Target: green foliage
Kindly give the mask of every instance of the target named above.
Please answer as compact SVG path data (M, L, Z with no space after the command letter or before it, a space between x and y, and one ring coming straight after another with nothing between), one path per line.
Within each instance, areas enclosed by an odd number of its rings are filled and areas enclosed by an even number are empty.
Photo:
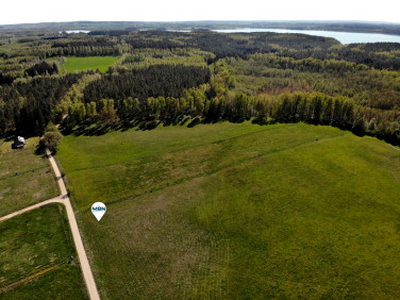
M275 54L253 54L248 60L236 59L228 59L222 60L216 64L217 77L226 78L233 75L236 79L235 90L245 92L249 94L256 94L261 92L271 94L278 94L296 91L321 92L328 95L337 96L344 96L353 98L358 104L385 110L396 109L400 104L400 84L398 72L381 71L370 69L365 66L344 61L326 60L321 60L314 58L309 58L297 60L289 57L281 57Z
M114 123L118 122L119 121L118 117L114 108L114 100L110 99L102 99L100 102L99 109L100 107L99 118L100 122L107 124Z
M146 49L135 49L131 55L126 55L121 65L125 68L135 68L137 69L159 64L185 65L196 66L206 66L208 60L212 60L216 56L212 53L190 48L186 49L179 48L171 49L154 49L148 48Z
M49 75L58 74L59 70L59 69L56 63L54 63L51 65L47 62L46 61L42 61L42 62L36 64L30 68L26 70L26 74L31 77L33 77L39 75Z
M57 127L53 122L49 122L45 129L45 132L58 132L58 128Z
M343 45L329 38L274 33L220 34L206 31L188 32L127 31L129 30L60 37L45 34L18 32L2 39L0 49L0 134L10 131L42 133L49 121L60 124L66 132L88 127L97 131L93 126L136 125L142 129L158 128L150 132L136 131L114 132L100 137L67 137L59 152L81 220L92 258L96 265L103 298L211 298L230 299L263 298L332 298L389 299L398 296L399 269L397 232L399 155L397 150L369 137L360 138L334 128L299 124L283 124L261 127L249 123L204 125L200 123L227 120L240 123L250 118L259 124L304 122L334 126L351 130L358 135L373 135L394 144L400 144L400 60L398 44L365 44ZM3 170L0 183L1 212L5 213L50 196L56 189L54 181L48 181L47 165L42 168L24 152L14 152L1 155ZM33 290L46 290L43 298L53 298L54 292L41 283L58 277L69 280L68 269L60 269L4 296L8 298L30 298ZM100 227L88 210L92 203L99 200L107 203L109 210ZM105 74L96 73L56 75L58 66L63 64L67 55L66 70L110 70ZM56 140L58 134L51 125L47 132L49 142ZM191 129L157 126L161 121L164 125L186 123ZM67 294L66 299L80 296ZM18 166L18 176L13 175Z
M66 74L68 75L57 77L38 77L25 81L20 81L12 85L0 89L0 104L4 101L5 105L0 105L0 117L3 113L5 117L5 126L4 130L1 134L8 131L17 131L21 134L41 134L53 116L53 111L67 93L69 88L81 78L82 74Z
M52 153L56 153L58 149L62 139L62 135L60 132L56 131L47 131L49 132L45 132L43 136L40 139L40 147L44 148L48 148Z
M360 117L355 120L354 121L352 129L355 134L360 135L364 135L367 131L367 126L365 121L363 117Z
M148 68L137 70L127 70L121 69L119 74L110 74L104 75L98 80L91 82L84 91L84 101L89 102L93 101L97 102L104 98L122 99L127 95L131 97L138 98L143 101L150 97L156 97L160 96L167 97L178 97L183 96L184 90L208 82L210 78L210 73L209 69L204 67L177 65L155 65Z
M354 121L362 117L366 125L375 120L370 126L356 126L365 133L378 136L394 144L398 143L397 133L400 92L398 44L392 43L341 45L329 38L275 33L227 34L205 31L186 32L124 31L114 32L96 32L90 35L77 35L40 38L34 34L19 33L17 40L33 42L1 46L0 83L5 85L0 90L0 133L17 130L41 134L49 120L62 125L65 133L94 124L104 126L107 122L116 125L118 118L124 127L134 124L176 124L187 118L213 122L222 119L239 122L255 116L262 123L278 120L282 122L297 122L301 120L318 124L328 124L353 129ZM322 93L321 98L303 96L294 104L275 96L296 93ZM55 77L59 64L69 71L92 70L73 81L71 76ZM100 99L113 99L115 108L111 113L101 112ZM335 98L348 97L348 104L335 103ZM95 74L93 70L99 69L104 72L108 69L107 74ZM22 77L44 74L32 80ZM132 104L130 98L140 101ZM264 93L268 99L264 104Z

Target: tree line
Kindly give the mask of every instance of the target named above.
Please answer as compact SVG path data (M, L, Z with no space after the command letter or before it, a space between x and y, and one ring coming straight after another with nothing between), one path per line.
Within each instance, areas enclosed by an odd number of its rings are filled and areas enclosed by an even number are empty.
M0 134L10 131L41 133L50 120L61 124L66 132L96 124L123 124L130 127L141 123L142 128L153 128L159 123L176 124L190 118L193 125L199 122L216 122L222 120L238 122L252 118L260 124L275 122L303 122L336 126L352 130L358 134L370 134L398 144L400 93L399 68L399 45L387 43L350 45L341 45L333 39L303 35L268 33L236 34L223 34L206 31L199 31L190 33L157 31L129 32L124 31L108 35L85 35L29 38L15 48L5 49L0 56ZM82 85L84 74L59 75L64 56L121 55L125 57L118 66L113 66L104 74L91 72L93 77ZM166 57L174 52L169 65Z
M287 57L283 57L273 54L253 54L247 60L230 58L224 59L215 64L214 72L232 89L245 89L250 93L270 93L274 90L278 92L288 90L316 91L333 96L346 96L354 99L357 104L374 108L386 110L397 110L400 106L400 82L398 78L398 72L376 70L365 65L345 61L329 60L321 60L313 58L297 59ZM237 82L239 77L243 82L243 76L247 77L243 84ZM252 82L261 82L256 85Z
M92 101L87 103L75 102L68 109L68 114L61 124L68 134L77 126L84 128L92 124L103 125L109 125L138 126L144 129L151 129L162 123L163 125L176 124L190 120L189 127L201 122L212 123L226 120L232 122L241 122L252 119L254 123L262 124L304 122L317 125L329 125L353 131L355 134L375 136L396 145L400 145L400 112L379 110L358 105L351 98L340 96L333 97L320 93L314 93L298 92L274 96L261 94L249 96L243 93L229 93L217 96L213 86L207 83L195 88L187 89L182 97L149 97L144 100L130 97L118 99L102 99L96 102Z
M116 73L110 72L101 76L99 80L94 81L89 84L84 91L84 102L88 103L93 101L97 103L104 98L123 99L130 96L139 99L143 101L150 97L156 97L160 96L167 97L179 97L183 95L185 89L191 88L210 81L210 70L205 67L177 65L156 65L146 68L129 70L123 69L118 69Z
M321 60L339 60L365 65L371 68L382 70L400 70L400 58L397 54L399 50L399 43L369 43L367 44L355 44L343 45L339 47L335 47L328 49L311 48L307 49L298 49L294 51L290 48L284 49L281 51L275 53L278 55L284 57L290 57L296 59L315 58Z
M50 76L36 77L32 79L23 81L19 81L10 86L0 87L0 134L11 131L15 131L26 134L37 134L42 132L52 118L53 109L63 99L69 88L81 78L82 74L68 74L60 77Z

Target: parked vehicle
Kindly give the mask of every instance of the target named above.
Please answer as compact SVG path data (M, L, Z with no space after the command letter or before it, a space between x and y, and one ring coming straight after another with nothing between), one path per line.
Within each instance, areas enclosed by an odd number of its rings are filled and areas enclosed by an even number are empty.
M18 136L14 139L14 143L12 145L12 149L20 149L24 148L27 143L26 142L25 138L20 136Z

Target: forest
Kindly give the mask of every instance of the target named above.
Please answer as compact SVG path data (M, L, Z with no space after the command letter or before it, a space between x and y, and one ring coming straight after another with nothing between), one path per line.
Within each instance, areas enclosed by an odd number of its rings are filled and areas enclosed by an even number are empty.
M107 30L103 29L94 30L88 33L68 34L62 31L46 29L23 31L10 35L10 29L4 30L0 29L0 135L5 136L16 134L41 135L49 122L60 124L64 133L83 132L89 134L97 128L117 128L138 126L142 129L150 129L162 124L187 124L192 127L201 122L217 122L223 120L238 122L251 119L254 123L267 124L278 122L301 122L330 125L353 131L355 134L375 136L396 145L400 145L400 44L393 43L356 44L342 45L336 39L298 34L281 34L268 32L246 33L217 33L204 28L186 32L159 30L137 30L128 28ZM82 70L70 73L66 71L65 65L70 57L101 57L114 56L119 59L103 73L98 70Z

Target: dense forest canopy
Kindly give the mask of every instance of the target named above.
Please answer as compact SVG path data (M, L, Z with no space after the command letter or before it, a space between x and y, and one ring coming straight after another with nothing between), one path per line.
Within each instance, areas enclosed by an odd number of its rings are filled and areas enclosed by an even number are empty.
M343 45L334 39L301 34L255 33L220 33L204 30L185 32L158 30L137 30L143 23L115 26L109 30L88 22L91 33L67 34L62 24L54 25L53 32L39 25L24 32L29 25L20 27L0 26L0 134L5 135L14 133L41 134L49 121L60 123L65 133L100 126L139 126L150 129L160 123L177 124L191 118L191 124L228 120L236 122L251 118L258 123L305 121L316 124L327 124L352 130L356 133L374 135L396 144L400 144L400 43L355 44ZM119 59L103 73L91 68L68 74L65 66L69 58L80 57L86 58L114 56ZM372 29L369 24L352 24L355 32L363 26ZM338 24L313 24L331 29ZM382 25L376 31L396 29ZM296 23L287 23L288 27L295 28Z
M368 32L373 33L400 34L400 25L395 23L381 23L361 21L192 21L170 22L107 22L85 21L79 21L77 22L68 22L48 23L30 24L8 25L0 25L0 32L14 34L19 34L22 36L32 33L52 31L80 30L97 31L102 31L106 34L112 34L119 31L150 30L181 30L204 29L245 28L277 28L303 30L325 30L351 32Z

